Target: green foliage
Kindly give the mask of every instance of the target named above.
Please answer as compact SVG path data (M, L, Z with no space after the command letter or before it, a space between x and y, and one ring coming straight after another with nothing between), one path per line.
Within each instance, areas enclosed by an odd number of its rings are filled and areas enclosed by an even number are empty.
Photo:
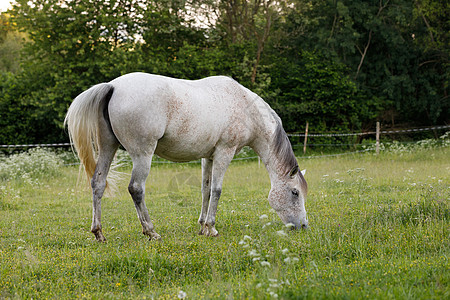
M13 26L10 21L10 16L5 13L0 15L0 72L9 72L16 73L19 71L20 57L20 52L22 48L22 40L25 36L25 35L18 33Z
M358 91L356 84L347 76L343 75L347 68L341 64L329 61L322 55L304 51L292 60L281 57L272 70L272 83L271 88L280 92L270 103L284 120L284 127L289 131L299 131L303 129L307 121L316 132L325 131L338 131L361 130L362 124L374 118L377 114L378 107L375 99L369 99L362 92Z
M426 38L431 30L438 30L443 38L448 31L448 24L444 24L441 12L432 17L436 28L430 28L425 20L416 16L418 11L424 14L439 7L443 13L448 5L440 1L368 1L341 0L343 1L296 1L297 6L289 16L288 29L294 34L287 37L289 44L307 50L314 49L328 56L330 60L334 60L345 64L349 68L346 72L358 84L358 90L362 90L368 99L374 99L381 104L384 112L378 116L382 121L394 123L411 123L426 125L447 122L449 114L448 87L448 69L449 53L436 43L432 51L424 49L430 49Z
M426 125L447 123L450 109L448 98L449 68L447 2L432 0L410 1L299 0L291 1L241 1L233 2L169 0L160 1L126 0L100 1L86 0L64 1L55 0L41 1L17 0L11 11L1 14L0 39L0 125L0 143L5 144L64 141L68 138L61 125L69 103L81 92L96 83L108 81L128 72L141 71L183 78L196 79L211 75L231 76L269 101L281 115L288 131L302 130L306 120L315 131L332 130L355 131L371 127L376 119L389 124Z

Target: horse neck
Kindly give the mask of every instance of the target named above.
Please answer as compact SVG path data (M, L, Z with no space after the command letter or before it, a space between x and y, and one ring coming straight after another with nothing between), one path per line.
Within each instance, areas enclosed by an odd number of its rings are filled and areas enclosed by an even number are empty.
M273 141L275 132L279 123L277 116L266 103L267 107L260 110L262 116L258 125L258 129L257 134L252 144L250 145L253 149L259 156L264 164L269 174L270 179L272 184L273 185L280 181L285 175L282 168L279 160L274 154L274 149Z

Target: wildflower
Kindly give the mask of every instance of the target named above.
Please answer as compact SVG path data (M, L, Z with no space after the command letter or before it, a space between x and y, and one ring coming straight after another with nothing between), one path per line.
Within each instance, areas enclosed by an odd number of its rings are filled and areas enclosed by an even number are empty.
M260 283L259 282L256 286L256 288L261 288L262 284Z
M281 230L280 230L276 232L279 236L286 236L287 235L285 231Z
M271 266L269 262L265 261L262 261L260 262L261 266L266 267L270 267Z
M256 257L261 255L256 251L257 250L252 249L249 253L249 256L255 256Z
M179 294L176 296L180 299L182 299L186 298L187 294L187 293L181 290L177 293Z
M267 227L271 225L271 222L270 222L266 223L266 224L262 226L262 230L263 229L266 227Z
M262 215L258 218L262 219L266 219L269 217L265 214Z
M281 251L285 256L288 252L289 254L289 249L286 248Z
M284 259L285 264L286 263L290 263L291 261L291 259L292 258L288 257Z
M252 238L250 236L246 235L244 235L244 241L247 240L252 240Z

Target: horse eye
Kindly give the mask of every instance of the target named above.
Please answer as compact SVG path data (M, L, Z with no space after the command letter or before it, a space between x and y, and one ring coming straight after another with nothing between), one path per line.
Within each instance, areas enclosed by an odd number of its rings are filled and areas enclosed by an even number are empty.
M297 197L299 196L299 191L297 189L293 189L292 192L293 195Z

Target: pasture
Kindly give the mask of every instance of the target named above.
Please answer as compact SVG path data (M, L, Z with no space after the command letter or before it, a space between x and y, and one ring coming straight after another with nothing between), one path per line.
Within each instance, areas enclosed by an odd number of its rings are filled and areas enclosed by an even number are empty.
M367 154L325 158L299 159L300 169L307 169L306 178L309 188L306 206L310 226L308 230L288 231L267 202L270 181L266 169L255 161L233 162L226 173L216 226L220 235L215 238L196 235L199 229L197 221L201 206L200 180L201 169L199 164L154 164L147 183L147 205L156 230L162 237L161 241L149 241L142 233L133 203L127 191L129 177L119 184L119 192L113 197L105 197L102 202L102 221L107 243L97 243L90 231L92 209L90 191L80 182L77 186L78 166L61 166L49 172L37 172L20 173L22 166L7 176L0 173L0 298L22 298L153 299L277 299L448 299L450 295L450 147L384 154L378 156ZM123 167L124 172L130 173L129 167Z

